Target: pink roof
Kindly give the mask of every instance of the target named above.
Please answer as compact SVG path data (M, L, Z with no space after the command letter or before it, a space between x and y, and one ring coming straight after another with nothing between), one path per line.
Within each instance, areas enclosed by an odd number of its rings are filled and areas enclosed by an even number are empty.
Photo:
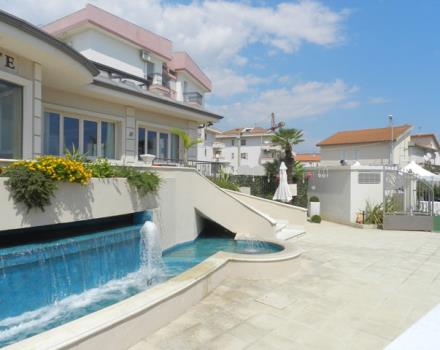
M209 91L213 90L212 89L212 84L209 78L205 74L187 53L183 52L174 52L171 63L169 64L170 68L177 71L180 70L185 70L191 75L202 85Z
M83 9L66 16L47 25L41 28L50 34L55 36L60 33L70 30L85 24L90 23L102 28L109 32L133 43L147 50L159 55L168 60L172 60L172 45L171 41L123 19L92 5L88 4Z

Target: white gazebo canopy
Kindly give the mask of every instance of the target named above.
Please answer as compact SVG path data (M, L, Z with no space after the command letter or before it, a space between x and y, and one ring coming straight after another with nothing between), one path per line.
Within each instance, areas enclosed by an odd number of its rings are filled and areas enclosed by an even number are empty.
M437 175L425 169L413 161L412 161L402 169L404 172L411 173L424 180L429 181L436 182L440 182L440 175Z

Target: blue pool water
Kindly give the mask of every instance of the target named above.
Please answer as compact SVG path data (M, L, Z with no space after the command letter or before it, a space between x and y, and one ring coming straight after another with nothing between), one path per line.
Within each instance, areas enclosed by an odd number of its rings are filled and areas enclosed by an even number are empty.
M32 244L0 249L0 347L39 333L103 308L145 290L152 285L162 282L194 266L218 251L242 253L272 253L282 250L282 247L271 243L256 241L236 241L231 239L201 238L164 250L159 271L153 274L146 274L142 267L141 251L143 248L140 231L140 224L81 236L44 243Z

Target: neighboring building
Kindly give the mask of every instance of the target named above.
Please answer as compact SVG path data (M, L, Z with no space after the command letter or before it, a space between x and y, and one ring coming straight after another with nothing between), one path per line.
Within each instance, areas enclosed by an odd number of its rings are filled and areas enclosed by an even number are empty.
M320 162L323 166L346 164L351 164L358 162L362 165L381 165L390 164L391 146L392 148L391 164L397 164L401 166L408 164L411 160L409 148L410 148L410 134L413 127L410 125L402 125L393 127L356 130L338 132L317 144L320 148Z
M251 128L237 128L223 132L216 135L216 141L212 146L214 158L229 163L231 171L236 174L249 175L265 175L264 164L278 158L281 150L280 146L273 145L271 140L273 133L271 130L259 127Z
M214 150L217 150L217 148L223 145L216 141L216 136L221 134L221 131L211 127L205 127L199 129L198 138L202 141L198 145L198 160L203 161L210 161L208 162L218 161L223 162L224 158L219 156L219 153L215 153Z
M0 11L1 52L0 63L0 158L32 158L41 154L62 154L65 148L70 149L75 148L91 157L103 157L124 162L136 162L140 153L151 153L161 158L180 158L182 153L181 141L169 131L173 127L182 128L196 138L199 125L218 121L222 117L203 108L203 95L211 90L211 82L186 53L173 53L171 42L166 39L91 5L54 22L40 29L16 17ZM193 147L191 156L197 158L197 147Z
M439 150L440 152L440 147L439 143L435 134L418 134L414 135L411 135L409 149L410 158L418 164L430 163L433 165L440 165L440 157Z
M296 154L294 157L295 160L299 162L305 167L316 167L320 165L320 155L316 153L305 153L301 154Z

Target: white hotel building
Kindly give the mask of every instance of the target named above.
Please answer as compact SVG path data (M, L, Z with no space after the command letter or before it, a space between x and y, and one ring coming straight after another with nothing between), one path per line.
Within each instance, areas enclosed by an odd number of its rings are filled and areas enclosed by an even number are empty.
M178 159L182 154L182 147L177 136L170 133L170 127L182 128L195 137L200 125L218 121L222 117L203 108L204 95L212 90L211 82L187 53L174 52L172 44L169 40L91 5L45 26L39 28L0 10L0 159L28 159L43 154L61 154L67 149L75 148L91 157L104 157L123 162L136 162L140 154L149 153L161 158ZM196 158L198 148L194 147L190 156Z

